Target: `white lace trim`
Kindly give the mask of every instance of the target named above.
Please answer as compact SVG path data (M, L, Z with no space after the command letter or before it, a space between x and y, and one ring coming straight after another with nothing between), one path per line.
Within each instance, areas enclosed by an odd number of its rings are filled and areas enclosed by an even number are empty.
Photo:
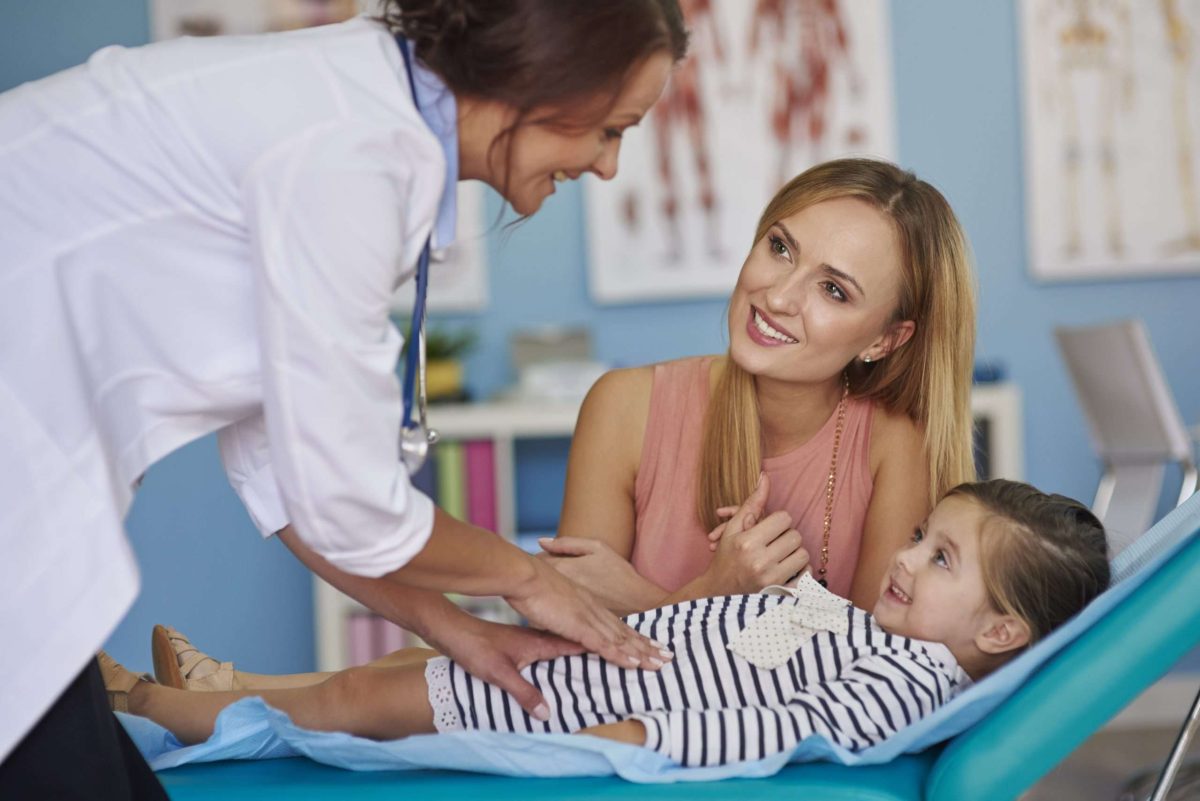
M433 720L436 730L440 733L462 730L464 727L458 713L449 669L450 659L444 656L440 656L429 659L425 671L429 700L433 713Z

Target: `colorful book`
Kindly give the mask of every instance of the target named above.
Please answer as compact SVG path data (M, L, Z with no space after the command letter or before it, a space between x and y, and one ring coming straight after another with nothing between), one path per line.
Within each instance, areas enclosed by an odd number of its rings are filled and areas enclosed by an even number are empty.
M446 441L438 444L437 481L437 494L438 504L445 512L459 519L465 519L467 512L464 467L464 451L462 443L453 441Z
M438 448L430 449L429 455L421 469L411 476L410 480L414 487L432 499L436 504L438 500L436 472L436 455Z
M466 485L467 519L470 523L493 532L497 531L498 522L496 508L494 443L490 440L476 440L464 443L464 454Z

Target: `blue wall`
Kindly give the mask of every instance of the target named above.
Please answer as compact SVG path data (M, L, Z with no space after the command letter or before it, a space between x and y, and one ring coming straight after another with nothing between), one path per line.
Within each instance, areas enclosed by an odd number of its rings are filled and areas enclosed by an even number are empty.
M1053 326L1140 315L1146 322L1186 421L1200 421L1200 372L1195 369L1194 347L1200 340L1200 277L1043 285L1032 282L1026 269L1018 63L1014 4L929 1L891 4L900 161L941 188L957 209L975 247L981 293L978 358L1001 361L1024 392L1026 477L1041 487L1090 500L1099 476L1071 388L1050 338ZM220 653L236 654L250 670L307 669L312 665L311 596L306 575L275 542L260 543L223 481L210 440L185 449L153 469L135 506L129 526L147 575L142 598L110 643L117 656L143 666L148 623L160 620L187 627L199 642ZM590 301L586 287L583 207L579 187L567 187L551 199L537 218L491 240L491 303L486 316L452 316L447 323L478 327L482 344L469 361L470 386L477 396L487 396L510 382L506 340L513 329L546 323L586 324L591 328L598 358L617 364L633 364L724 349L723 301L600 307ZM78 62L104 43L142 43L148 31L144 0L26 2L0 2L0 90Z

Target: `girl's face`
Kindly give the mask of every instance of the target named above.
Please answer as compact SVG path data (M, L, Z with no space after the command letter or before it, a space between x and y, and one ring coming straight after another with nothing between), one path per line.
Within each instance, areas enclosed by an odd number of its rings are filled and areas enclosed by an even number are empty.
M529 215L537 211L548 196L554 193L557 181L577 179L585 173L593 173L605 181L616 176L622 133L640 121L661 95L672 66L668 53L656 53L647 58L630 75L604 119L584 129L568 130L536 122L539 116L536 111L531 114L532 122L521 125L515 132L508 169L506 198L518 214ZM504 190L504 171L501 167L498 180L490 183L499 191ZM505 148L502 143L497 150L503 152Z
M835 378L855 357L881 358L908 340L916 326L911 321L891 322L899 301L902 275L898 241L892 221L861 199L839 198L816 203L774 224L752 250L744 264L731 299L729 315L731 354L736 363L751 374L790 382L819 383Z
M1001 615L992 608L987 598L980 562L980 539L982 528L990 513L973 499L952 495L940 501L914 535L911 544L898 550L882 583L880 596L873 610L877 622L889 632L916 639L944 643L963 662L962 654L971 654L979 638Z

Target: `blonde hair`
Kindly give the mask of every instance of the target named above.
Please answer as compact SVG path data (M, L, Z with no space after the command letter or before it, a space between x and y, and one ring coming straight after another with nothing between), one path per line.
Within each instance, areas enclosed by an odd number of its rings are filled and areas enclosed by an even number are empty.
M997 479L989 481L963 484L948 491L947 496L969 497L993 515L983 523L980 540L980 562L986 594L994 610L1017 617L1029 626L1031 645L1073 616L1108 587L1111 579L1104 526L1086 506L1068 497L1043 493L1028 484Z
M790 181L770 201L759 220L754 241L759 242L773 224L819 202L840 198L855 198L871 205L891 220L898 238L902 269L900 297L891 323L912 320L916 325L911 340L882 359L866 365L855 361L846 366L851 396L871 399L888 411L904 414L922 430L930 478L929 507L951 487L975 478L972 444L972 421L969 398L975 336L975 287L966 237L948 202L934 187L890 163L867 159L840 159L816 165ZM699 477L698 514L707 529L717 526L716 508L740 504L754 489L761 469L763 446L754 377L727 358L708 406Z

